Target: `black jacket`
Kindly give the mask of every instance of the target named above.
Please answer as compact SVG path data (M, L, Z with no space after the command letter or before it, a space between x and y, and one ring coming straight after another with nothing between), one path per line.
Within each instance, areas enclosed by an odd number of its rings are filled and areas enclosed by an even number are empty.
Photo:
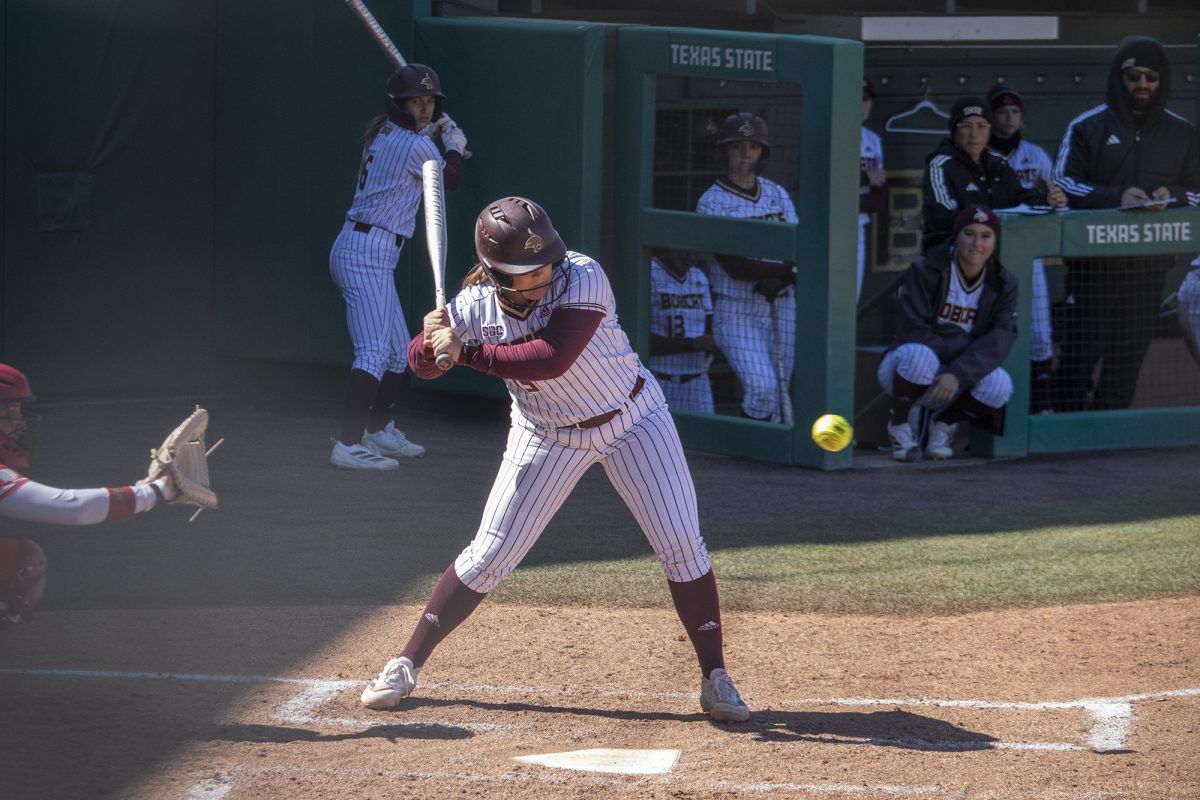
M947 243L925 253L909 268L897 290L899 317L897 334L891 349L907 343L919 343L929 346L964 387L972 386L1004 362L1017 336L1018 284L1016 277L994 257L987 265L977 315L969 333L956 325L938 322L938 314L948 296L953 258L953 248Z
M984 149L980 164L975 164L966 153L955 145L951 138L943 140L939 148L928 156L923 178L923 211L924 231L923 250L938 245L950 237L955 217L962 209L972 205L983 205L993 209L1003 209L1024 203L1041 204L1046 202L1046 192L1037 188L1025 189L1021 184L1019 177L1005 159Z
M1156 102L1145 115L1136 118L1129 109L1129 96L1121 78L1121 66L1127 47L1140 41L1145 47L1146 37L1131 37L1122 43L1110 68L1106 103L1095 107L1075 118L1066 129L1055 163L1054 180L1066 192L1072 208L1109 208L1119 206L1122 192L1129 187L1139 187L1148 195L1161 186L1167 187L1180 205L1200 205L1200 157L1195 130L1191 123L1165 108L1170 88L1169 68L1162 70Z

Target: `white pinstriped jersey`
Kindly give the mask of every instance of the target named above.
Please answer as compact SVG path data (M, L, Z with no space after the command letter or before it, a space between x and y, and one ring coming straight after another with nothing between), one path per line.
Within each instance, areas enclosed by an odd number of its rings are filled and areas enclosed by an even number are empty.
M869 170L884 170L883 150L880 136L864 126L861 128L860 151L860 169L864 171ZM870 220L870 215L866 213L859 213L859 225L867 225ZM871 187L867 185L860 185L859 191L861 196L870 193Z
M1048 154L1043 148L1023 138L1014 152L1007 156L994 150L992 152L1006 160L1018 176L1023 187L1027 189L1034 188L1041 182L1047 183L1051 180L1053 171L1053 163Z
M703 193L697 203L696 211L702 214L738 218L780 221L796 224L798 219L793 202L781 185L760 176L757 181L757 190L752 192L741 190L720 179ZM709 276L713 293L745 300L754 299L753 282L733 279L718 265L712 265Z
M965 286L959 267L955 266L950 271L950 284L946 298L937 318L939 323L956 325L968 333L972 330L982 293L983 273L977 278L973 286Z
M705 334L707 320L713 309L708 280L698 267L692 266L682 278L675 277L658 259L651 259L651 292L650 325L652 334L672 338L693 338ZM653 371L671 375L692 375L707 372L709 355L702 351L651 355L649 365Z
M423 191L422 166L426 160L436 160L441 166L444 161L432 139L412 132L387 120L364 152L352 204L346 215L347 219L365 223L411 239Z
M488 283L475 284L462 290L447 306L454 333L463 341L476 340L485 344L515 343L535 338L538 331L546 326L553 311L560 308L604 312L604 319L575 362L561 376L536 382L504 380L513 400L514 420L518 414L543 429L566 427L622 407L641 372L641 364L619 324L610 283L599 264L586 255L568 250L566 264L545 296L524 320L507 315L500 309L495 287Z

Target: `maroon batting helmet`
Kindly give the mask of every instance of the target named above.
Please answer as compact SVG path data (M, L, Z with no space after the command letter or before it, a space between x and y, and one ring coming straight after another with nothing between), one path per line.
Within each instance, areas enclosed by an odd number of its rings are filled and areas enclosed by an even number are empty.
M565 262L566 247L544 209L534 201L519 197L505 197L492 202L479 213L475 228L475 249L481 264L498 290L498 300L505 311L522 319L532 310L533 304L518 292L512 290L512 276L530 273L548 264L559 265Z
M430 96L435 97L435 107L431 122L436 122L441 116L445 96L442 91L440 79L435 71L429 66L414 63L397 69L388 79L386 90L386 107L389 117L398 124L413 130L415 121L404 108L404 100L415 97Z
M13 415L8 412L7 404L29 402L35 400L28 380L24 374L15 368L5 364L0 364L0 404L5 405L0 410L0 420L8 421L7 430L0 432L0 464L15 467L23 467L28 465L28 450L20 445L18 441L37 418L20 414Z
M729 145L744 141L756 142L762 146L762 153L755 171L761 173L770 153L767 124L760 116L747 112L741 112L727 117L720 126L716 145L723 155Z

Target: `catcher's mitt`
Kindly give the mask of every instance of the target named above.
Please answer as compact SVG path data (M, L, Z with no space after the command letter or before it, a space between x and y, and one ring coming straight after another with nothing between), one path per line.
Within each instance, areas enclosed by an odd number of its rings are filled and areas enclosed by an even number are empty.
M216 508L218 504L217 496L210 486L207 457L225 440L219 440L210 450L205 447L204 436L208 422L208 411L198 406L195 411L168 435L161 446L153 450L147 476L138 483L147 484L165 475L176 491L170 502L191 504L199 507L196 513L207 508Z

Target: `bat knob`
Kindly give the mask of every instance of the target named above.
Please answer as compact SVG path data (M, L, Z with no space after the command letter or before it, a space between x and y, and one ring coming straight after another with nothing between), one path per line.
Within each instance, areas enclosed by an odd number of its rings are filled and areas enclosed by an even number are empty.
M444 371L448 370L452 367L454 362L452 357L447 353L442 353L437 355L436 362L437 367Z

